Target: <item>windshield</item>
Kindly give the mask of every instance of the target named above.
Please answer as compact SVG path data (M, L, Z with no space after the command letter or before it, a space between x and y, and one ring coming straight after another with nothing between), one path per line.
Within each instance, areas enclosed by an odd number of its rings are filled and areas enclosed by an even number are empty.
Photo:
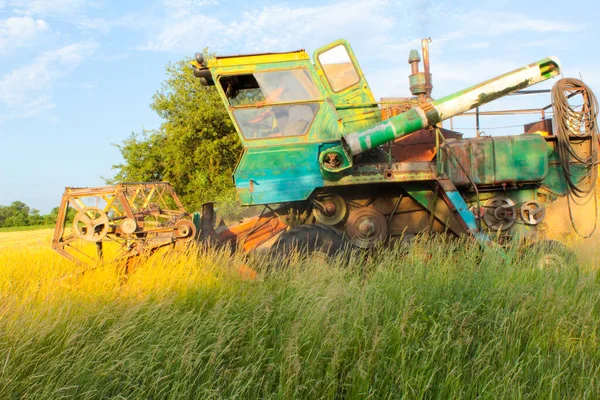
M306 101L311 101L318 100L320 96L317 88L313 82L307 70L303 69L296 69L292 70L275 71L224 77L220 79L220 82L229 102L230 106L234 107Z
M242 134L245 139L259 139L280 137L301 136L307 133L319 109L320 94L308 71L304 69L292 69L222 77L219 81L227 97L237 124Z

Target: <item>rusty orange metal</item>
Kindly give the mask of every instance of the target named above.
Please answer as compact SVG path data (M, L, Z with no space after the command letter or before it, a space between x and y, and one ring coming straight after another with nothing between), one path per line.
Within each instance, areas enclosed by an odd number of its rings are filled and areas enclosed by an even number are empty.
M196 228L170 184L163 182L153 183L122 183L117 185L92 188L66 188L61 201L52 243L52 248L64 257L81 265L93 264L104 259L107 252L105 244L116 248L110 249L111 258L130 260L138 256L152 254L159 248L193 240L196 235ZM72 224L67 218L70 207L77 211Z
M272 213L267 214L246 219L236 224L230 226L216 235L219 241L232 243L237 248L242 248L245 252L249 252L257 248L271 239L289 226L276 215Z

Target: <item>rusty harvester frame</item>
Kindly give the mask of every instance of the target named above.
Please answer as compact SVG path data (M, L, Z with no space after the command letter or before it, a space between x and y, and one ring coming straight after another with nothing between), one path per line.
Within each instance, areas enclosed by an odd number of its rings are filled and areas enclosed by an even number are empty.
M116 185L93 188L66 188L60 206L52 246L61 255L79 264L85 265L95 263L105 258L107 251L103 244L113 243L110 258L128 262L142 255L150 255L160 248L188 242L196 237L196 228L170 184L163 182L155 183L121 183ZM71 208L76 211L72 224L68 226L68 215Z

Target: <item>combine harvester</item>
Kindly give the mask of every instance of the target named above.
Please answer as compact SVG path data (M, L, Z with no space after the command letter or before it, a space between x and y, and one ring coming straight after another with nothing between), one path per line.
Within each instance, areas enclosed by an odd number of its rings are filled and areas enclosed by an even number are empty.
M315 51L312 62L306 51L216 57L207 61L197 53L192 70L203 86L216 87L245 148L233 176L240 201L244 206L264 206L260 215L227 227L214 228L215 215L212 204L206 204L196 219L186 213L167 183L125 184L114 187L65 190L52 248L74 260L93 260L103 255L103 242L118 242L117 256L128 260L176 243L207 239L248 252L264 247L280 252L295 246L332 253L350 241L355 247L370 248L381 241L408 240L422 232L472 236L483 244L499 239L505 244L546 240L550 214L564 213L564 207L555 212L552 205L558 200L580 203L595 198L598 153L597 104L592 91L579 80L561 79L555 83L552 93L554 120L544 119L528 126L521 135L465 138L460 132L442 128L441 122L474 109L479 117L479 107L505 95L531 93L523 89L561 74L559 61L552 56L435 101L431 97L432 87L428 56L428 39L423 43L424 72L419 71L420 56L416 49L409 53L411 97L376 102L347 40L338 40ZM67 230L66 217L69 206L78 210L73 227ZM82 251L82 242L95 243L96 253ZM551 241L548 252L564 252L563 246ZM147 198L162 192L159 204Z

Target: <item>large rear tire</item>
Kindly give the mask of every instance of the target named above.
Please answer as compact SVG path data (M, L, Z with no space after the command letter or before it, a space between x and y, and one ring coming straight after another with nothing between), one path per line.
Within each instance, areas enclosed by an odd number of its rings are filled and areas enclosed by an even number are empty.
M317 254L326 258L330 258L348 250L350 244L347 238L340 232L333 227L317 224L307 224L295 227L281 234L272 247L271 254L283 260L285 257L294 252L307 255Z

